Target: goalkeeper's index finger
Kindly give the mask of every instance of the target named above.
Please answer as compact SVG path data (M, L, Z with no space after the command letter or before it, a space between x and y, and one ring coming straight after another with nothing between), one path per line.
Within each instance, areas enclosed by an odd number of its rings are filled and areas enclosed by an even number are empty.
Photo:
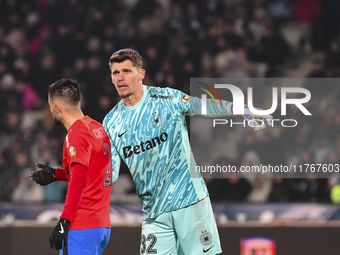
M260 119L266 122L266 124L272 127L273 125L273 116L271 115L255 115L254 118L256 119Z
M262 119L260 118L267 119L273 119L273 116L271 115L256 115L255 113L254 117L257 118Z

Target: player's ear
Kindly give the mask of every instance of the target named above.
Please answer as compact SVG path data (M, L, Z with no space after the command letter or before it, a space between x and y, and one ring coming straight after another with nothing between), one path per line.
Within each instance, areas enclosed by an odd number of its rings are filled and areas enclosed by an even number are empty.
M57 113L61 113L61 104L55 103L54 106L54 111Z
M55 100L53 99L52 101L49 96L48 102L50 107L50 111L53 113L59 113L61 109L61 107L59 103Z
M146 71L144 70L146 69L140 69L139 72L139 80L143 80L145 76Z

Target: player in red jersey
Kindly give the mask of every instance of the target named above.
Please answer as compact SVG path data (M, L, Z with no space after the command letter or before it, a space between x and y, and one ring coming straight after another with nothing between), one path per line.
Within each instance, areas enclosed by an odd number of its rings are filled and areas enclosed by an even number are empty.
M63 164L64 168L58 168L54 169L48 166L36 163L37 167L43 169L31 174L32 179L42 186L46 185L56 180L68 181L68 189L64 208L59 221L53 231L49 240L51 248L61 249L60 254L102 254L109 240L111 231L111 225L109 215L110 199L112 179L111 147L109 138L102 125L89 117L84 115L80 107L80 95L78 83L70 79L62 79L49 86L48 91L48 96L51 113L56 124L60 125L64 125L68 132L63 145Z

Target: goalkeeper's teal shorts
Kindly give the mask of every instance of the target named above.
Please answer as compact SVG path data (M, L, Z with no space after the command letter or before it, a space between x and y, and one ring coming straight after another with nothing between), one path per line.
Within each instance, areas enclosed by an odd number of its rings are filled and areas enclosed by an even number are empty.
M160 215L155 219L149 219L143 220L141 242L140 254L174 255L215 255L221 253L221 247L218 232L209 197L207 197L202 200L190 206L173 211L164 213Z

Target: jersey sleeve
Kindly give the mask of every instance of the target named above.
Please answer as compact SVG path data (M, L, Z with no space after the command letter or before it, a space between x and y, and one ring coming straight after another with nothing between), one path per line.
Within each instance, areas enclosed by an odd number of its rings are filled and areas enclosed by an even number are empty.
M202 102L201 98L195 97L191 97L189 101L190 105L190 115L201 115L207 117L216 117L227 116L231 116L231 112L230 108L232 104L231 102L223 100L222 99L220 104L220 102L217 103L213 101L215 100L209 99L206 100L206 112L204 115L202 112Z
M116 182L118 178L120 169L121 161L120 157L116 149L113 145L111 145L112 161L112 183Z
M119 154L114 144L114 141L110 135L111 133L107 124L107 120L105 117L104 120L102 124L105 130L109 137L111 145L112 166L112 183L116 182L118 178L120 169L121 161L120 155Z
M175 109L181 113L181 115L191 115L190 104L189 100L192 98L183 92L175 89L166 88L168 89L168 94L172 94L173 95L173 99L171 101ZM170 96L171 98L171 95Z
M64 208L60 218L64 218L70 220L71 222L79 206L81 201L82 195L84 191L86 183L87 169L84 165L75 163L71 165L70 177L69 184L66 197Z
M91 138L87 131L84 129L80 129L76 131L78 132L72 132L69 136L69 142L68 153L70 158L69 161L69 165L71 165L74 163L78 163L83 165L87 167L89 166L90 150L89 150Z
M61 181L67 181L68 179L69 171L65 168L56 168L55 170L55 174L56 180Z
M206 112L204 115L202 112L202 103L200 98L190 96L181 91L177 90L173 90L174 99L173 102L174 103L176 108L184 115L192 116L193 115L202 115L207 117L224 116L230 116L228 109L231 103L229 101L221 100L222 104L220 103L216 103L211 99L207 99L206 102Z

